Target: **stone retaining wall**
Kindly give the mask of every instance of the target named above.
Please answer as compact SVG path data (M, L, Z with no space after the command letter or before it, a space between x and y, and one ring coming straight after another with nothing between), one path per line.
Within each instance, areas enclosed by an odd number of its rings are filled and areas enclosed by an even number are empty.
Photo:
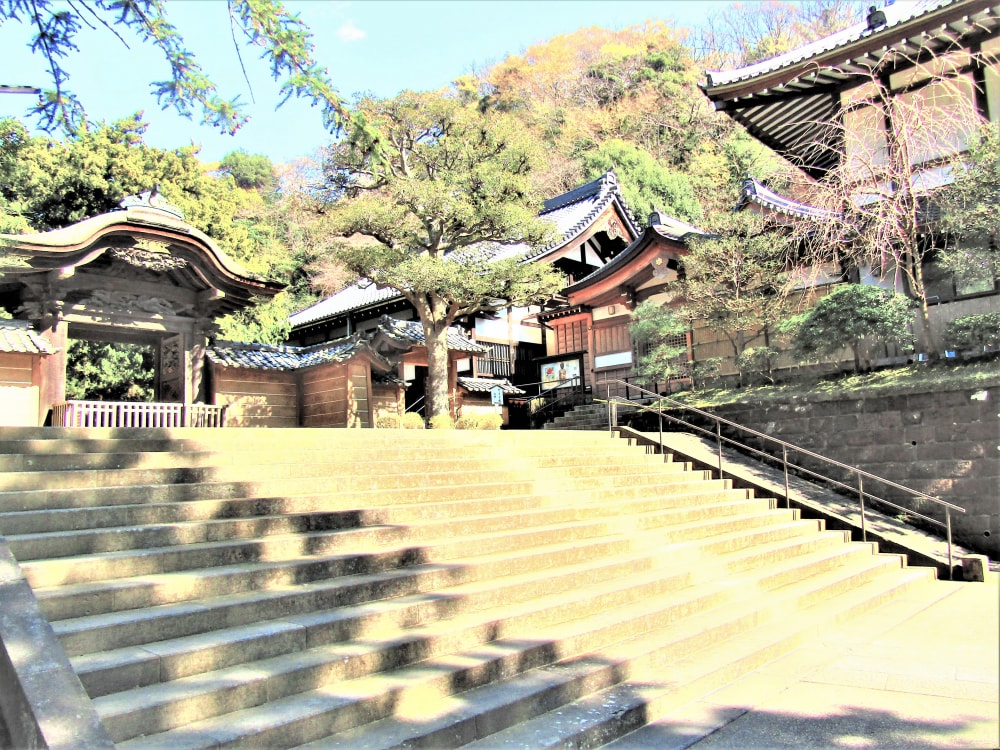
M954 542L1000 560L1000 386L985 389L916 393L845 400L809 400L759 406L743 404L717 408L714 412L730 420L966 508L966 514L952 513ZM937 518L944 518L927 504L914 509Z

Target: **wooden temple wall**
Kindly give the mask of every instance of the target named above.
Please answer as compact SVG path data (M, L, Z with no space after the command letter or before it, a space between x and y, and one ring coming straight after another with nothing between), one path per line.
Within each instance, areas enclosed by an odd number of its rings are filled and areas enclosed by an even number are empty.
M405 403L404 390L401 386L390 383L373 383L371 402L374 421L384 416L404 414L405 409Z
M214 393L214 403L218 405L228 405L226 412L226 427L294 427L299 425L298 408L298 388L295 374L291 372L250 370L242 368L212 367L212 378Z
M350 362L345 364L333 364L311 368L302 373L302 425L308 427L372 427L370 374L367 363Z
M35 426L39 424L40 365L38 356L26 353L10 352L0 352L0 426Z

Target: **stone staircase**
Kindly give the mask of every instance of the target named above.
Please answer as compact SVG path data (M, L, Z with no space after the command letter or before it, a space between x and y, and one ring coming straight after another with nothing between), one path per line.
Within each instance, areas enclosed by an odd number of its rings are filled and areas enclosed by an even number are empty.
M586 430L591 431L608 430L607 404L596 402L591 404L579 405L543 425L542 430ZM633 407L619 406L619 413L623 414L631 411Z
M825 626L851 618L934 579L932 568L907 568L901 556L885 555L720 480L597 433L346 430L85 431L12 429L0 438L0 528L107 731L119 748L406 747L597 747L798 647Z

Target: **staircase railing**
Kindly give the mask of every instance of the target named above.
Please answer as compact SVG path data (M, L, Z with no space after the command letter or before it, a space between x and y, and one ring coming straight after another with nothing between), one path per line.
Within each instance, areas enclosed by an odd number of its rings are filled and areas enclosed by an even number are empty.
M426 395L422 395L411 404L405 408L404 413L414 412L423 416L426 408L426 402L425 404Z
M540 381L532 383L518 384L519 388L530 394L533 390L535 394L519 400L524 400L528 417L533 426L538 426L548 419L559 416L561 407L572 407L588 401L588 389L583 385L580 376L575 376L557 381Z
M953 575L953 563L951 511L966 513L964 508L928 494L774 437L674 399L617 379L606 379L595 385L606 387L609 431L612 435L617 425L617 410L620 403L658 414L660 451L663 451L663 420L682 426L688 431L713 438L717 448L719 477L723 478L723 445L728 444L738 449L769 460L778 460L775 454L722 434L723 426L751 436L780 450L780 462L783 470L786 508L790 501L789 479L790 471L798 472L857 495L860 506L862 540L867 542L866 513L866 499L899 511L945 529L946 537L949 580ZM864 486L867 480L943 508L945 520L942 521L874 494ZM789 461L789 453L805 456L816 462L845 472L854 478L853 485L814 469ZM643 403L611 394L612 388L625 384L649 398L651 403ZM714 425L713 431L664 410L665 403L673 409L692 413Z

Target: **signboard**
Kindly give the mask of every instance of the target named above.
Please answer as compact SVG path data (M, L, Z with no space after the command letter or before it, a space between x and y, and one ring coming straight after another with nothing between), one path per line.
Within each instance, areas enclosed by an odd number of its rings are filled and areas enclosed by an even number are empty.
M541 383L544 390L560 387L580 386L580 359L577 355L573 357L549 362L541 364Z
M491 399L491 404L495 406L503 406L503 401L504 395L502 387L498 386L495 386L490 389Z

